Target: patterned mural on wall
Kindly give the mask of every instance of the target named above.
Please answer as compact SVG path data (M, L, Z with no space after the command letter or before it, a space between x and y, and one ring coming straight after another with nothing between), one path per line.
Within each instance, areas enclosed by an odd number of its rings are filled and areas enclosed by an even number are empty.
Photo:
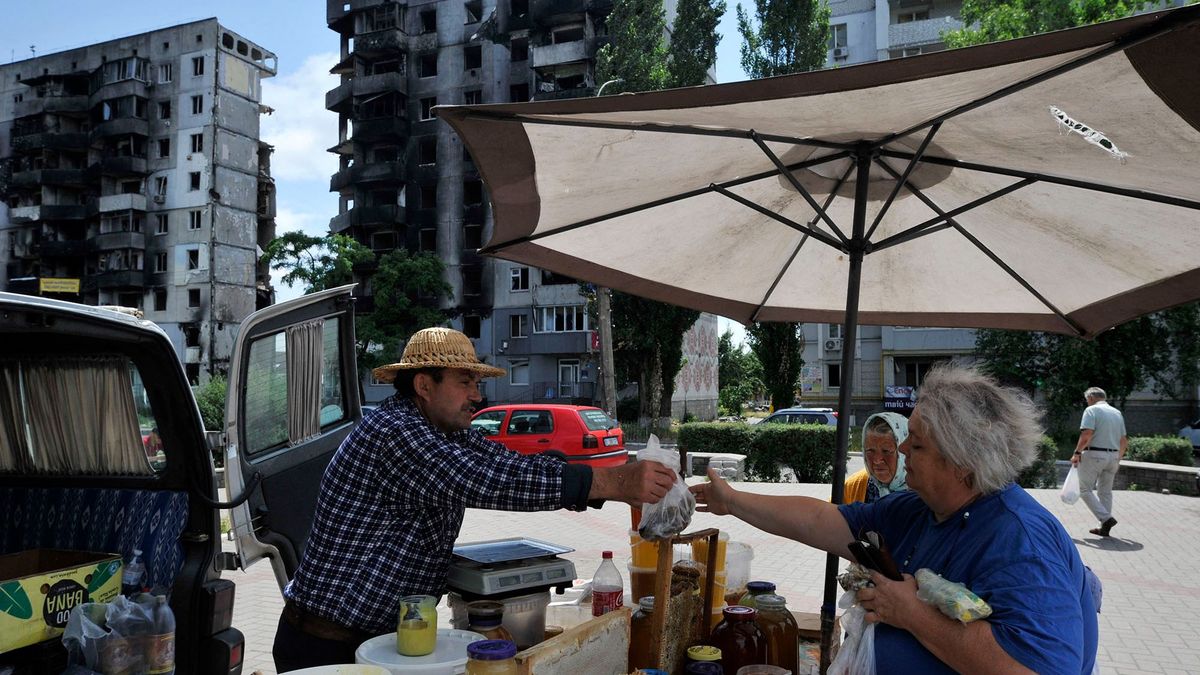
M699 416L710 406L704 404L711 403L714 415L718 389L718 323L716 315L704 313L684 335L683 352L685 363L676 377L676 385L672 399L673 403L681 404L686 401L688 410Z

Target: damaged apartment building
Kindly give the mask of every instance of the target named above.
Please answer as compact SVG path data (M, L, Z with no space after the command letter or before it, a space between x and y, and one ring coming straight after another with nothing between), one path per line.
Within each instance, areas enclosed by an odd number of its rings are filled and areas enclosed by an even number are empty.
M213 18L0 65L0 241L0 290L99 305L135 307L170 335L191 382L197 384L226 369L240 321L273 300L268 267L258 261L261 251L274 236L274 189L269 170L270 147L259 141L261 79L276 74L276 55L223 27Z
M340 195L339 214L330 221L331 232L349 235L381 255L398 248L436 253L444 264L453 295L443 306L454 316L453 323L473 339L481 358L509 370L506 377L485 381L483 394L489 401L593 403L599 362L591 323L576 280L477 254L492 230L490 208L479 172L456 135L432 113L436 105L521 102L596 95L594 56L604 37L611 0L442 0L402 2L375 0L327 0L327 24L340 35L341 59L330 71L341 76L341 84L326 94L326 107L339 115L339 138L331 151L339 156L339 171L331 178L331 190ZM362 312L372 309L371 267L356 268ZM391 393L391 387L366 382L366 399L375 401Z

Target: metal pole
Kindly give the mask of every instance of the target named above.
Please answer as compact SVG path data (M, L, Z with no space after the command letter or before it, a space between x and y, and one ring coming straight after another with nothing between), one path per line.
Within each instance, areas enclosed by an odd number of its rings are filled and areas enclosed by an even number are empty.
M603 393L603 408L615 419L617 414L611 316L611 293L608 287L597 287L598 301L598 316L600 336L601 360L601 381ZM605 82L597 90L596 97L601 96L605 88L611 84L621 84L625 81L621 78L616 78Z
M852 233L849 245L850 249L846 304L843 328L843 346L840 378L836 448L832 482L832 502L837 505L843 503L846 460L850 434L850 416L853 384L861 275L865 244L866 208L872 152L871 145L863 144L856 149L856 178ZM836 578L840 565L839 556L827 554L823 601L821 608L821 672L825 674L830 664L836 596Z

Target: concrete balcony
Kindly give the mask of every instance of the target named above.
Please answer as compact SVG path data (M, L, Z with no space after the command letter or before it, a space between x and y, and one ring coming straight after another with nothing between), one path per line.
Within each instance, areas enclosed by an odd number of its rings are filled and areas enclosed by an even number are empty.
M146 211L146 196L142 194L118 194L114 195L100 196L98 203L98 212L107 212L131 210Z
M561 89L556 89L549 91L535 91L533 94L533 101L561 100L566 99L591 97L595 95L596 87L577 87L579 88Z
M403 225L406 221L406 210L396 205L387 205L383 206L366 206L356 207L334 217L330 221L330 230L335 233L340 233L352 228L364 228L373 229L383 226Z
M530 47L530 57L531 67L535 69L545 67L586 61L588 57L588 44L585 39L555 44Z
M125 176L144 175L148 174L146 158L127 156L117 156L115 157L104 157L89 167L88 171L96 175L104 175Z
M348 30L353 27L353 18L355 13L384 4L391 0L326 0L327 25L332 30L341 31Z
M901 49L942 43L941 33L963 28L964 24L958 17L940 17L924 20L888 25L888 49Z
M190 364L201 363L201 347L197 346L190 346L185 348L185 355L184 362Z
M41 170L19 171L12 174L10 186L20 188L35 188L45 185L78 185L85 182L83 169L43 169Z
M354 55L369 58L398 54L410 50L410 38L404 31L398 28L395 28L364 33L357 35L354 40Z
M146 119L136 118L121 118L100 123L92 131L90 137L93 143L101 139L121 135L132 135L149 136L149 124Z
M93 249L99 252L106 251L131 249L140 250L145 250L145 235L141 232L112 232L95 235L91 240Z
M326 109L337 112L348 112L353 102L354 97L396 91L407 95L407 78L399 72L365 76L357 76L326 93L325 102Z
M530 13L535 21L542 22L558 16L574 16L584 13L589 5L589 0L530 0L529 5Z
M409 122L402 116L387 117L353 121L353 140L369 142L387 140L406 140L409 133Z
M14 104L14 118L18 118L36 114L49 113L59 114L66 113L78 113L83 114L87 112L89 105L89 98L84 95L75 95L73 96L49 96L41 98L29 98Z
M31 151L43 149L86 151L89 143L88 133L65 133L43 132L18 136L13 136L10 140L10 147L14 152Z
M359 183L402 182L405 178L404 164L397 162L382 162L365 164L342 170L332 176L330 183L330 191L336 192Z
M42 256L47 257L79 257L85 255L91 250L91 246L87 240L67 240L65 241L42 241L39 245L39 251Z
M101 85L89 98L91 105L95 105L107 100L131 96L136 96L146 99L150 98L152 92L150 83L142 80L130 78Z
M87 217L87 207L82 205L41 205L12 208L9 213L11 222L19 224L24 223L41 221L81 220Z
M85 280L84 287L86 291L117 289L143 289L146 285L146 270L117 270L115 271L107 271L89 275Z

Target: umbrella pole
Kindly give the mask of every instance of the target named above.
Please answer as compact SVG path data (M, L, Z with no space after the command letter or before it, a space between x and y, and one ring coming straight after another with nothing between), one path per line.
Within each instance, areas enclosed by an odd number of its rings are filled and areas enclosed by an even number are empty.
M865 242L866 210L871 160L874 149L868 144L861 144L855 149L856 171L855 198L853 216L852 235L848 243L849 253L846 305L843 328L843 346L840 379L835 459L833 466L831 500L835 505L843 502L847 455L849 443L851 408L858 322L858 311ZM840 565L839 557L831 553L827 554L823 601L821 608L821 672L826 673L831 660L836 604L836 580Z

